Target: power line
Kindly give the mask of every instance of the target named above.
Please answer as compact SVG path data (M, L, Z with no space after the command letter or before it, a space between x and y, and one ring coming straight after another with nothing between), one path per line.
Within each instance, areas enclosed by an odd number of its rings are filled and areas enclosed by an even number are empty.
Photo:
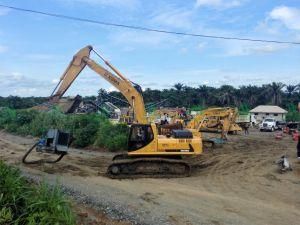
M300 45L300 42L287 41L269 40L263 39L241 38L237 37L221 36L209 35L192 33L180 32L175 31L150 28L139 26L130 25L113 23L109 22L95 20L84 18L76 17L60 14L46 12L29 9L26 9L12 6L4 5L0 4L0 7L6 8L19 11L30 13L38 14L48 16L65 19L91 23L96 24L107 26L111 26L124 28L144 31L161 33L177 35L186 36L198 37L207 38L217 39L232 40L242 41L259 42L266 43L287 44Z

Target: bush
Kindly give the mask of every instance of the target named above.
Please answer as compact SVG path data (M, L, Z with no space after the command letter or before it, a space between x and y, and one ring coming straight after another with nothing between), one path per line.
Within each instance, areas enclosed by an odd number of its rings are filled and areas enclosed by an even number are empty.
M19 126L22 126L26 124L29 124L34 120L38 113L36 110L18 110L16 113L16 117L14 122Z
M41 136L45 134L50 128L57 129L72 133L75 139L73 143L74 147L84 147L95 144L94 145L106 148L112 151L126 149L127 143L128 128L127 125L121 124L114 125L106 118L98 114L70 115L66 115L56 110L52 110L48 112L40 112L33 110L12 110L4 107L0 112L0 128L5 129L9 132L25 135Z
M16 111L8 108L2 108L0 111L0 128L2 129L6 128L7 124L12 123L16 118Z
M74 145L78 147L84 147L93 144L95 140L98 128L99 128L100 121L99 118L95 117L80 117L76 119L76 123L75 124L76 128L74 130L74 139L75 137Z
M299 122L300 122L300 113L296 111L292 112L288 112L286 116L286 121Z
M118 124L114 125L109 122L110 121L106 121L101 124L100 125L95 143L96 146L104 147L109 149L111 151L122 150L126 149L127 145L128 128L127 125L123 124Z
M40 184L36 186L32 186L20 175L20 171L10 166L5 165L1 160L0 163L0 224L14 224L16 225L27 224L53 225L51 224L64 225L71 225L75 224L75 217L71 209L70 204L64 197L58 186L50 187L44 183Z
M297 109L296 105L292 104L289 104L288 107L288 112L286 116L286 121L288 121L299 122L300 120L300 114L297 110Z
M55 129L55 128L60 129L64 129L68 120L67 116L58 111L54 110L52 110L48 112L39 112L35 119L30 123L29 128L30 126L29 134L33 135L34 136L40 136L46 133L48 129L52 128Z

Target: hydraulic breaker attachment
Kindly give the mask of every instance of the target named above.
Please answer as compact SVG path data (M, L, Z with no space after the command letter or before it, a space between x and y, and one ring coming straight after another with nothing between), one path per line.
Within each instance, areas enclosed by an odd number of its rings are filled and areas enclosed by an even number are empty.
M31 147L22 158L22 162L25 164L33 164L50 163L54 163L58 162L67 154L69 146L71 142L72 138L70 134L70 133L63 132L57 129L49 129L45 137L43 138L42 138ZM35 147L36 151L37 152L42 153L46 153L59 155L59 157L55 160L40 159L38 160L28 161L26 160L28 156L32 151Z

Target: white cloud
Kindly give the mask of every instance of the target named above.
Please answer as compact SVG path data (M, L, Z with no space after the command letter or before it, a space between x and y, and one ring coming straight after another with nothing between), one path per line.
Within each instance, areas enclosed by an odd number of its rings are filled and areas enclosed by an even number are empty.
M52 59L57 57L59 56L50 55L52 54L46 54L35 53L31 54L28 54L24 56L31 60L47 60Z
M200 42L196 47L198 51L201 51L206 47L207 43L205 42Z
M45 96L49 95L52 88L52 85L48 85L52 83L51 82L43 80L33 78L26 76L19 72L12 72L8 74L1 74L0 77L1 88L0 92L0 96L16 95L23 96L31 96L33 95L38 96Z
M1 45L0 46L0 53L3 53L7 51L8 49L8 47Z
M206 7L220 9L226 9L240 6L243 2L240 0L197 0L196 3L195 7Z
M7 8L0 8L0 16L3 16L8 14L11 10Z
M108 89L108 93L109 92L117 91L117 90L114 86L110 86Z
M18 72L12 72L11 75L11 79L16 81L20 81L25 78L24 77L22 74L23 73Z
M91 5L96 6L110 7L119 8L133 9L137 8L140 4L139 0L59 0L59 1L70 4L78 3L82 3Z
M50 82L53 84L57 84L58 83L60 79L56 78L57 79L54 79Z
M259 44L257 43L253 44L249 44L239 43L241 44L229 45L225 45L225 56L244 56L256 54L269 54L283 50L289 47L289 46L284 44L280 45L272 44Z
M169 27L180 28L190 28L192 24L191 19L193 12L189 10L181 9L173 9L171 10L164 10L163 12L161 11L156 13L151 20L151 22L155 24L162 25Z
M35 88L17 88L13 91L14 92L10 94L20 96L22 97L27 96L33 96L37 94L36 91L37 93L37 89Z
M295 30L300 30L300 9L295 8L291 7L284 6L280 6L275 8L269 13L269 16L271 19L279 21L284 24L287 28Z
M121 45L126 44L127 46L128 47L128 45L133 44L133 46L129 46L129 47L133 47L136 48L138 44L139 45L145 46L157 46L163 44L177 43L179 42L178 37L169 34L155 33L151 33L151 36L148 32L128 31L125 31L121 32L117 32L110 36L110 40L115 43Z
M270 20L268 19L263 20L265 21L258 22L258 24L253 31L258 32L262 34L265 33L274 37L280 35L282 32L282 28L281 24L277 23L270 23ZM272 39L271 37L270 39Z
M183 47L179 49L179 53L184 54L188 53L188 48L184 47Z

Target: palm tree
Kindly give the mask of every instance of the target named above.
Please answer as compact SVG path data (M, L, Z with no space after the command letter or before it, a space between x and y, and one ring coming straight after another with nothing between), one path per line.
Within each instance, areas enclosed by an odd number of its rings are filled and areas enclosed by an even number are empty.
M247 86L241 86L239 90L240 90L239 92L240 96L239 97L241 98L241 102L242 102L247 105L251 107L253 107L257 105L258 103L257 99L259 92L259 88L256 86L249 85Z
M225 105L229 106L230 105L235 105L236 101L236 98L235 93L236 89L233 86L229 85L222 85L219 89L219 93L218 98L219 96L219 101L223 106Z
M286 88L286 92L288 95L288 97L291 97L296 91L299 87L299 85L287 85Z
M266 92L265 94L270 97L271 97L271 103L275 105L277 105L281 104L282 98L282 90L286 85L280 82L274 82L271 84L269 84L265 86L266 88Z
M175 89L179 92L183 89L184 85L185 84L180 83L176 83L174 86Z
M205 106L211 105L209 106L216 104L217 95L217 91L216 88L204 85L200 85L196 91L198 92L198 96L196 97L200 98L199 101L201 102L202 106L203 107L207 107Z

